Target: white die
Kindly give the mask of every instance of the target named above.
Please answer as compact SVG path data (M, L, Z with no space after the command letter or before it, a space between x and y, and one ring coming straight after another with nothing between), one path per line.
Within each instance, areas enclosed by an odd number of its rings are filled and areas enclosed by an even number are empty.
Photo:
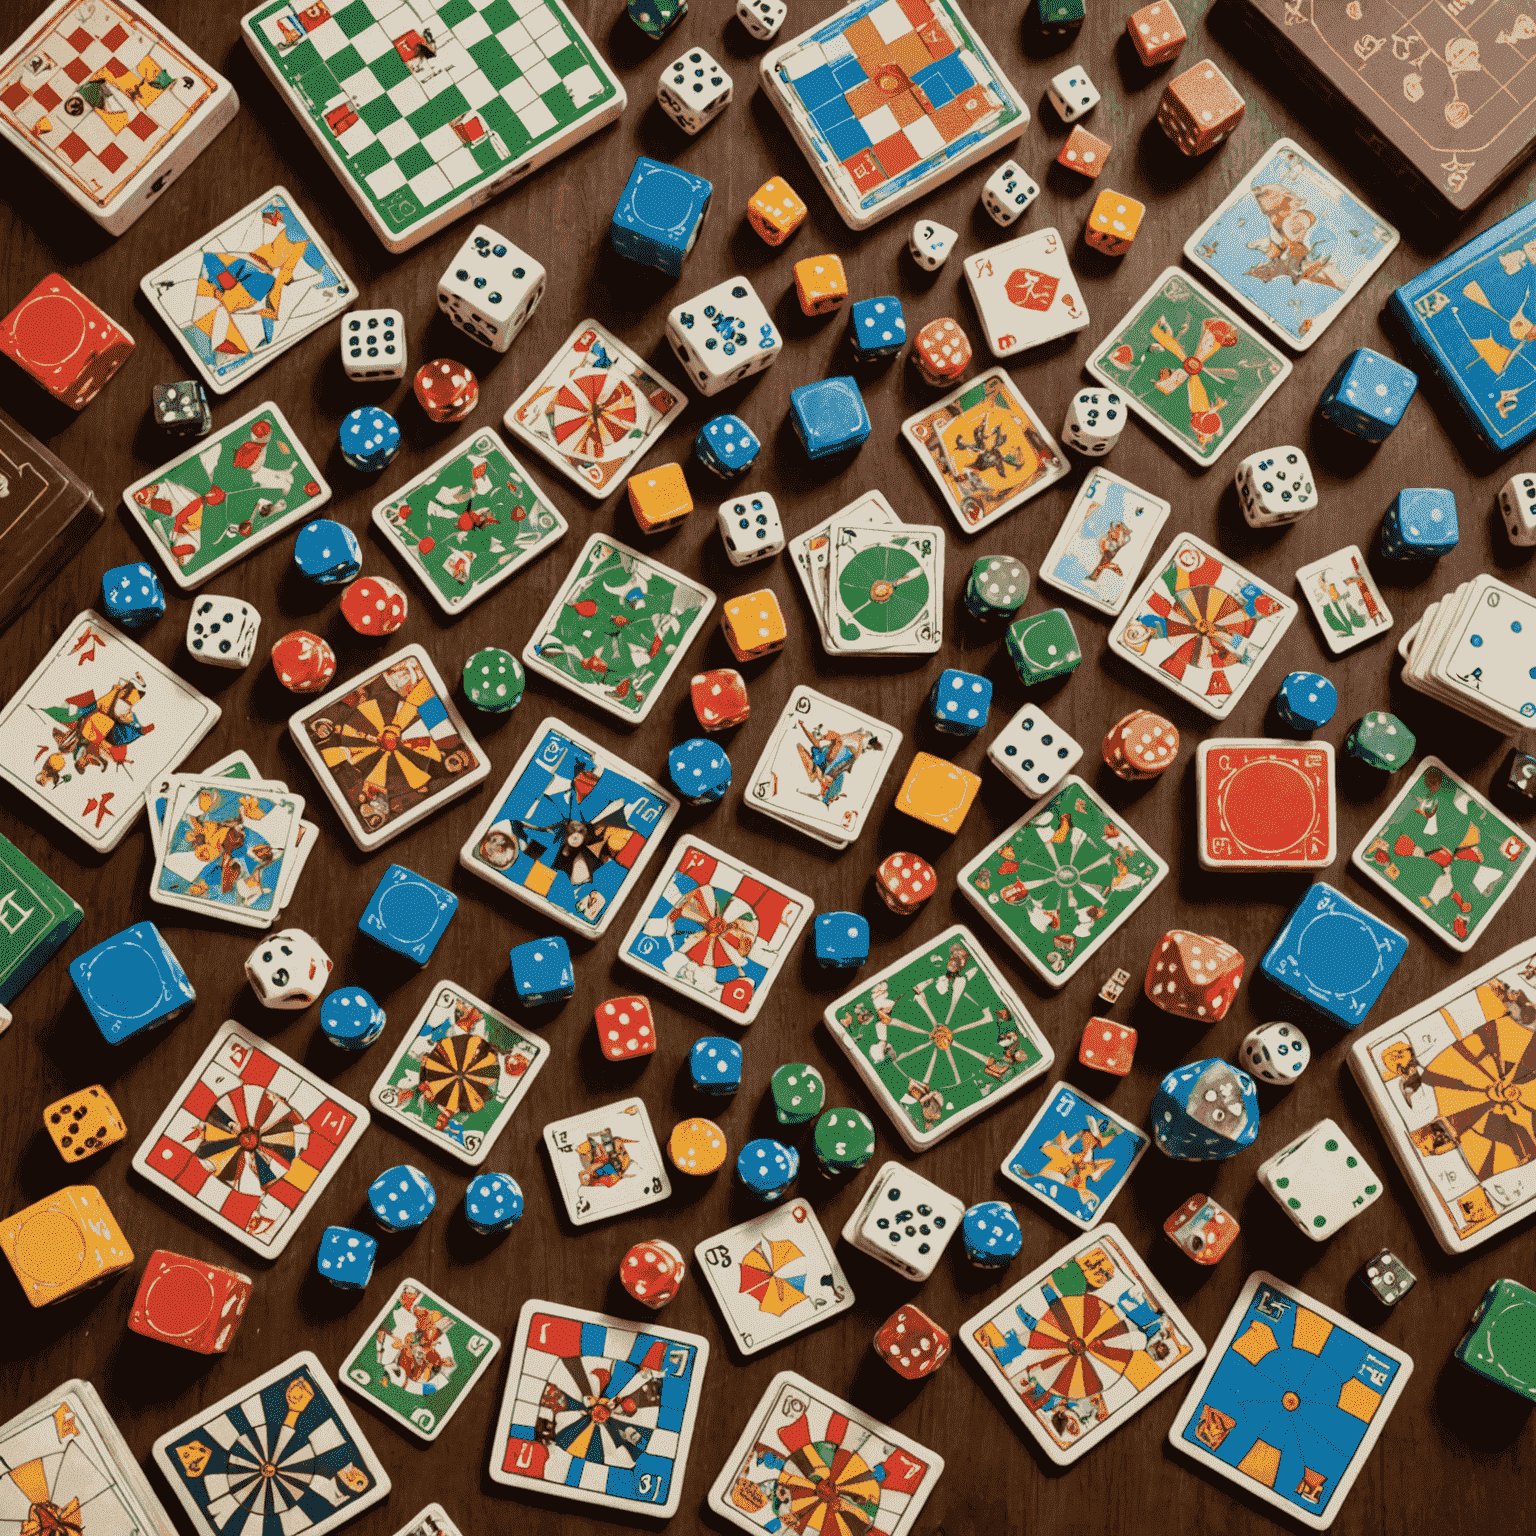
M189 653L195 658L211 665L242 670L254 656L261 619L260 611L240 600L204 593L195 598L188 619L185 641Z
M787 16L787 5L784 0L737 0L736 16L751 36L758 40L769 40L777 34Z
M397 380L406 376L407 350L401 313L395 309L353 310L343 316L341 331L341 357L346 378L356 381L379 380Z
M890 1160L881 1167L864 1198L843 1229L843 1239L907 1277L923 1281L931 1275L951 1239L960 1229L965 1207L956 1197L903 1165Z
M708 397L772 366L783 348L782 338L748 278L737 275L677 306L667 315L666 337L699 392Z
M1087 115L1102 100L1086 71L1078 64L1052 77L1048 87L1048 98L1063 123L1071 123Z
M774 498L764 492L733 499L719 506L717 516L721 536L728 558L733 566L744 566L775 555L785 547L785 535Z
M1293 523L1319 503L1310 465L1301 449L1284 444L1247 457L1238 466L1235 483L1243 516L1249 525L1256 528L1279 526Z
M247 958L244 967L247 979L259 1002L268 1009L295 1011L307 1008L324 993L333 962L316 940L302 929L290 927L269 936L256 946Z
M1255 1027L1245 1036L1238 1053L1239 1062L1250 1074L1271 1084L1284 1085L1294 1081L1310 1062L1310 1047L1305 1037L1296 1025L1286 1022L1272 1022Z
M1509 479L1500 491L1498 499L1508 536L1513 544L1523 547L1536 546L1536 475L1522 474Z
M983 205L996 223L1005 227L1014 223L1039 194L1039 187L1014 160L1008 159L985 182L982 199Z
M1335 1121L1326 1117L1259 1166L1256 1176L1299 1230L1314 1242L1323 1242L1381 1196L1381 1180Z
M485 225L477 225L445 270L438 287L438 303L455 325L496 352L505 352L537 306L546 288L545 267L498 232Z
M705 49L695 48L676 59L663 71L657 89L657 101L667 115L690 135L696 135L723 110L732 98L733 82L722 66Z
M1062 431L1062 441L1085 457L1101 457L1108 454L1118 440L1127 420L1127 409L1124 399L1117 391L1102 389L1087 389L1075 394L1069 404Z
M1000 771L1028 796L1035 798L1050 794L1082 758L1084 748L1033 704L1025 704L987 747L987 756Z
M956 231L929 219L920 218L913 223L908 245L909 252L915 262L928 272L937 271L945 262L957 243L958 235Z

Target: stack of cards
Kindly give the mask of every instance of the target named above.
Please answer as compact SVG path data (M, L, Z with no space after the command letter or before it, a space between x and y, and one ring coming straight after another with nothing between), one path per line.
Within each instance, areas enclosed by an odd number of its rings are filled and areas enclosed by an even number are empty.
M1536 598L1484 573L1433 603L1399 641L1399 653L1404 661L1403 682L1506 734L1530 728L1536 717Z
M859 835L902 742L902 731L800 684L794 689L746 786L746 803L772 818L836 850L846 849Z

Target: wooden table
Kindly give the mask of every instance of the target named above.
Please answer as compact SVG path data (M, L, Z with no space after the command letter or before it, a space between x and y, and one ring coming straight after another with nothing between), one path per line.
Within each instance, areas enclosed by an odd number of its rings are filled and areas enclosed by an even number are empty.
M537 678L509 719L472 721L494 759L491 783L370 857L354 851L284 728L295 703L260 660L238 675L194 666L181 646L189 599L177 596L141 642L219 698L224 715L189 767L239 746L308 797L323 834L288 914L336 957L335 982L381 983L356 921L383 868L397 860L452 886L462 905L432 964L383 990L388 1036L362 1059L339 1061L319 1039L317 1012L263 1014L240 974L250 933L187 921L147 901L150 845L142 826L101 863L10 793L0 799L0 827L87 908L82 928L15 1003L16 1025L0 1045L7 1090L0 1154L6 1212L81 1177L100 1185L141 1259L159 1245L252 1269L256 1296L232 1353L205 1361L125 1332L131 1277L34 1315L4 1275L13 1323L0 1342L0 1418L76 1375L93 1379L141 1458L156 1435L303 1346L338 1366L392 1286L409 1273L435 1285L509 1340L529 1296L642 1317L614 1281L617 1259L635 1239L663 1234L684 1250L739 1218L726 1175L637 1216L574 1232L561 1214L539 1146L544 1122L630 1091L594 1048L593 1005L635 983L614 957L631 912L577 961L577 994L543 1032L557 1052L490 1160L522 1181L529 1209L506 1244L481 1257L455 1238L464 1167L378 1120L287 1254L270 1269L128 1176L130 1152L224 1017L241 1019L360 1099L438 976L508 1003L507 948L541 932L531 913L459 870L455 854L541 716L555 713L660 777L669 745L694 732L686 676L731 660L717 632L697 644L651 719L633 733ZM787 336L773 370L712 403L694 399L649 461L685 460L702 420L737 408L766 442L750 484L775 494L792 535L875 486L909 519L945 527L950 613L977 554L1010 551L1036 569L1082 477L1071 478L973 541L956 532L896 430L932 394L905 363L857 370L876 430L850 465L810 466L786 419L791 387L852 368L844 318L806 322L793 300L792 262L825 249L843 255L855 295L899 293L910 327L949 313L977 335L957 259L929 277L905 255L908 215L855 237L836 216L754 80L760 55L720 0L699 0L671 39L651 49L611 0L574 6L632 97L623 119L480 213L549 266L549 295L507 355L494 357L450 328L435 306L436 279L470 225L462 221L400 258L382 250L239 40L238 6L158 0L158 14L236 82L238 119L132 230L112 242L9 153L10 197L0 215L6 309L49 270L62 270L137 335L136 354L78 419L5 368L8 407L86 477L110 510L106 526L5 638L11 677L24 677L112 564L151 556L120 508L120 490L170 455L147 418L150 386L190 370L137 292L143 272L277 181L297 194L374 305L404 312L412 360L455 354L482 372L483 400L470 425L492 425L582 316L597 315L671 377L679 373L662 336L668 306L738 271L754 280ZM1289 1093L1265 1092L1258 1146L1211 1168L1147 1155L1112 1213L1210 1341L1249 1271L1265 1266L1339 1309L1360 1263L1389 1244L1420 1278L1383 1329L1418 1365L1335 1530L1449 1529L1499 1525L1529 1497L1517 1451L1528 1416L1513 1396L1482 1388L1449 1358L1477 1298L1498 1275L1532 1280L1536 1235L1530 1228L1457 1261L1441 1255L1346 1070L1339 1032L1307 1022L1316 1059ZM1474 473L1423 393L1381 449L1343 455L1313 433L1313 405L1341 356L1358 343L1391 350L1375 318L1388 293L1433 255L1368 160L1340 167L1410 235L1214 472L1199 475L1134 422L1112 455L1112 469L1174 503L1170 528L1192 528L1287 591L1296 567L1350 541L1366 546L1395 491L1428 480L1457 492L1461 545L1415 586L1386 588L1397 633L1334 663L1303 614L1224 731L1261 736L1267 704L1287 669L1322 669L1341 692L1332 743L1367 709L1388 706L1480 789L1490 786L1506 746L1490 732L1399 686L1393 644L1431 599L1482 569L1530 580L1496 524L1497 472ZM741 1363L695 1275L662 1319L714 1341L677 1530L701 1528L703 1495L771 1375L795 1367L944 1454L949 1466L917 1528L930 1533L1157 1528L1268 1529L1272 1512L1198 1472L1164 1443L1182 1383L1061 1477L1038 1455L962 1352L919 1391L902 1384L869 1354L872 1331L912 1290L887 1269L844 1250L857 1305L831 1325ZM1249 100L1236 139L1204 162L1184 161L1152 121L1164 76L1141 69L1123 33L1122 7L1098 4L1076 43L1043 45L1018 28L1019 4L972 4L971 17L1037 113L1015 153L1044 189L1024 228L1057 224L1069 238L1094 322L1084 334L1025 357L1011 371L1054 430L1088 352L1267 144L1284 131L1325 150L1341 135L1315 115L1289 122L1290 82L1181 0L1192 36L1180 64L1215 56ZM1073 609L1088 659L1046 706L1087 747L1086 773L1174 865L1174 875L1069 986L1049 994L1001 943L986 939L1052 1040L1065 1078L1101 1095L1107 1082L1075 1066L1076 1043L1103 977L1122 964L1139 980L1155 938L1173 925L1222 935L1256 963L1309 876L1209 876L1194 859L1192 750L1212 725L1104 654L1105 622ZM594 509L529 453L526 461L573 526L565 543L452 624L393 563L368 521L373 504L427 464L455 434L426 424L408 390L346 385L334 327L311 337L215 408L220 424L273 397L320 459L372 568L409 588L413 613L399 640L424 642L447 678L481 645L520 649L589 530L637 538L622 494ZM814 894L818 906L868 912L879 966L971 912L952 876L1024 804L990 767L978 805L951 847L889 808L839 857L745 811L739 795L682 823ZM738 777L748 770L796 679L857 702L936 751L921 705L941 664L984 670L995 681L994 729L1023 701L996 634L957 620L941 658L884 662L827 658L787 561L737 572L726 563L715 528L716 487L689 467L700 508L658 550L726 595L771 583L792 620L785 652L748 668L754 714L729 742ZM505 1370L500 1363L430 1450L359 1406L395 1491L353 1529L386 1536L436 1497L462 1527L573 1533L599 1523L584 1507L504 1497L485 1472ZM105 1047L69 985L69 958L144 916L159 922L198 986L195 1012L141 1048ZM744 1088L717 1111L734 1147L769 1128L766 1082L783 1060L812 1059L828 1078L830 1099L871 1109L883 1159L904 1149L819 1022L843 984L794 961L747 1036ZM1261 1159L1324 1115L1335 1115L1386 1177L1388 1195L1322 1247L1296 1234L1252 1177ZM683 164L714 181L714 208L678 283L615 257L604 238L610 212L637 153ZM353 1220L372 1177L408 1159L436 1181L440 1212L350 1306L312 1275L322 1225ZM1105 94L1090 126L1115 144L1106 179L1150 205L1133 252L1114 262L1080 244L1093 187L1051 163L1063 133L1043 96L1050 74L1080 59ZM921 1171L967 1201L1011 1197L1026 1231L1019 1277L1072 1235L995 1172L1045 1090L1045 1080L921 1158ZM1258 983L1204 1036L1129 996L1116 1012L1142 1030L1137 1065L1108 1100L1140 1120L1163 1071L1196 1055L1232 1055L1249 1026L1294 1011ZM1400 782L1366 794L1342 788L1336 884L1410 934L1410 950L1371 1018L1384 1021L1468 968L1344 868L1351 848ZM375 655L291 576L285 537L215 580L262 609L264 642L302 624L329 635L346 677ZM1230 483L1240 456L1278 441L1304 445L1321 480L1322 509L1278 536L1247 529ZM100 1080L129 1118L129 1142L81 1173L64 1169L42 1132L39 1110L60 1093ZM707 45L735 76L736 99L719 121L689 140L653 104L658 72L685 45ZM635 1080L661 1133L700 1106L686 1085L687 1048L721 1023L654 989L662 1048ZM1172 715L1186 735L1178 765L1151 786L1122 786L1096 760L1106 727L1141 702ZM1213 1194L1244 1223L1236 1249L1209 1273L1159 1238L1164 1217L1198 1188ZM406 446L377 479L351 472L335 452L339 418L364 399L398 408ZM868 883L880 857L907 846L936 859L942 890L913 923L891 921ZM785 173L810 201L807 227L773 251L744 222L747 197L770 173ZM1004 1287L954 1256L920 1292L921 1304L952 1329ZM980 167L920 205L960 231L960 254L1000 238L979 205ZM829 1187L812 1168L800 1183L830 1232L842 1227L868 1176ZM1488 959L1530 931L1529 886L1500 912L1470 961ZM1478 215L1482 228L1528 195L1523 172ZM792 30L833 9L830 0L794 0ZM981 772L985 738L946 749Z

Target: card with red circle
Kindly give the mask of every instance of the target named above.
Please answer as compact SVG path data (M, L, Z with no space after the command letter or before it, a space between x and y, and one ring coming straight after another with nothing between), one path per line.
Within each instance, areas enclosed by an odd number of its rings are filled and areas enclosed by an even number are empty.
M1220 738L1202 743L1197 752L1198 855L1202 867L1213 870L1306 869L1325 868L1333 862L1336 852L1335 763L1333 746L1326 742Z

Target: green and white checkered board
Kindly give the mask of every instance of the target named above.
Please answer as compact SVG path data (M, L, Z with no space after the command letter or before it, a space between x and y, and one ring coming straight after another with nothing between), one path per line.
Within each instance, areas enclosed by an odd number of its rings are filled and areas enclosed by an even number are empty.
M619 115L626 93L560 0L331 0L270 0L242 19L247 43L334 167L387 248L405 250Z

